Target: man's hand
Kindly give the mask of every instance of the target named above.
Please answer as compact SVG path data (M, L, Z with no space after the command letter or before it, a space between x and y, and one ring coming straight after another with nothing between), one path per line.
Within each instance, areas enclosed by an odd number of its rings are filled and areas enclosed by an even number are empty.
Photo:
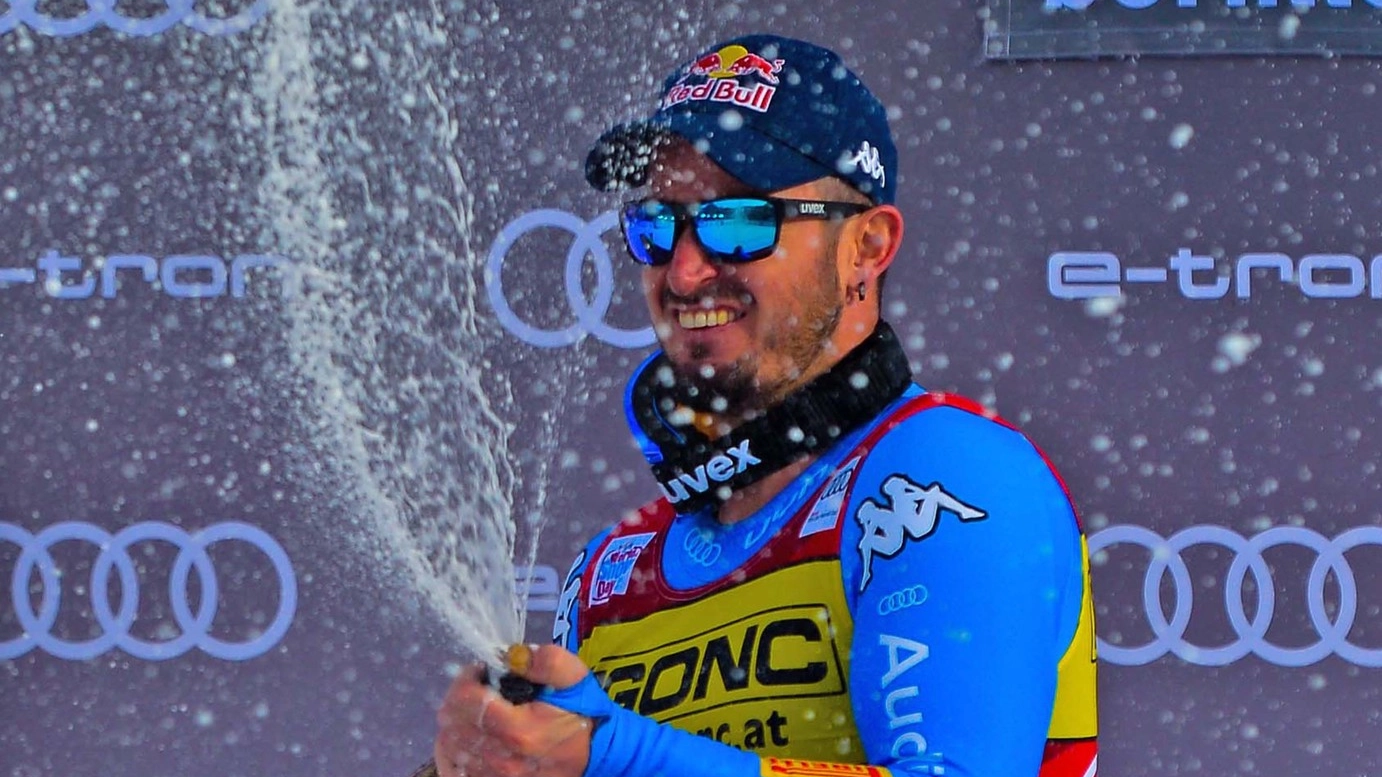
M591 720L538 701L514 706L479 681L484 671L482 664L468 667L454 680L438 712L439 732L434 745L434 756L440 777L581 777L590 758ZM526 671L518 672L532 682L560 690L576 684L589 672L577 656L553 644L537 648Z

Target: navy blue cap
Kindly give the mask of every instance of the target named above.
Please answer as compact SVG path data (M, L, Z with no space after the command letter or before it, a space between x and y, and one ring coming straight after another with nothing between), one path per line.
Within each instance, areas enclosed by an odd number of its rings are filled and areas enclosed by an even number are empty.
M834 52L804 41L762 34L739 37L716 44L679 68L665 80L659 105L651 117L618 125L602 135L586 159L586 178L594 188L609 191L644 185L656 147L672 136L684 138L740 181L763 192L782 189L832 175L847 181L877 204L894 203L897 155L883 105Z

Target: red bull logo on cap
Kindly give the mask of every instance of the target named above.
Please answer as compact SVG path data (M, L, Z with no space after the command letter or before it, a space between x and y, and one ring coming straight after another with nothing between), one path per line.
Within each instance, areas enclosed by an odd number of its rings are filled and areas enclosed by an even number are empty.
M705 101L729 103L760 112L766 112L774 95L784 63L783 59L769 60L757 54L751 53L742 45L731 45L700 57L691 64L686 75L664 95L660 108L664 109L689 101ZM685 85L685 81L694 76L705 76L711 80L694 86ZM739 79L744 76L755 76L757 81L748 85L741 83Z
M703 75L713 78L731 78L753 73L771 84L778 84L779 80L776 74L781 71L785 60L779 59L770 61L761 56L749 52L743 45L732 45L723 48L719 51L707 54L695 61L691 66L690 75Z

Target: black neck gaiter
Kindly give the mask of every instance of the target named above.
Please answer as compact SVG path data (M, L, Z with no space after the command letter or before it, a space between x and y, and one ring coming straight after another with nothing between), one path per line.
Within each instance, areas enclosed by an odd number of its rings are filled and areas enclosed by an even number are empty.
M705 397L692 398L671 379L671 367L664 353L651 358L633 379L627 399L630 419L653 445L644 447L661 490L679 513L686 514L723 504L735 490L741 489L794 462L822 450L874 418L901 395L912 382L908 359L891 327L881 320L873 333L832 368L779 403L718 439L710 439L691 424L679 425L669 421L680 408L690 405L705 407Z

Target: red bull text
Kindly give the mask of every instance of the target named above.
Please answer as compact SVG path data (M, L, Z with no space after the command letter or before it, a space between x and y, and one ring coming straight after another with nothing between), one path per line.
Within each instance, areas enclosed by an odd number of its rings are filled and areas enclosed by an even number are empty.
M776 91L775 87L760 83L749 86L742 86L731 80L713 80L694 86L679 84L669 89L663 98L661 108L665 109L689 101L706 101L728 103L758 112L766 112Z
M700 57L692 63L681 80L667 91L662 100L661 108L665 109L689 101L706 101L728 103L759 112L766 112L776 91L775 85L780 82L778 75L786 61L781 59L770 60L747 51L743 46L733 45ZM714 80L693 86L683 83L692 76L704 76ZM759 81L745 86L736 79L748 75L756 77Z

